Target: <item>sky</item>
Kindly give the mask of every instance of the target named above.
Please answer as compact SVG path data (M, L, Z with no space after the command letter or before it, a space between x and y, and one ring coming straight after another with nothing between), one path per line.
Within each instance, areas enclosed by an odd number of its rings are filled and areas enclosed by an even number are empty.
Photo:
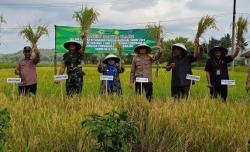
M172 39L179 36L187 37L193 41L197 26L197 23L201 16L209 14L216 17L218 30L211 30L204 34L204 38L199 41L206 42L212 37L219 38L223 36L227 33L232 33L232 18L233 0L70 0L42 0L44 1L36 0L0 0L0 14L2 14L7 23L2 25L0 33L0 54L13 53L30 44L18 34L22 26L30 24L35 25L45 24L48 25L49 31L49 37L42 37L38 45L39 48L44 48L53 49L55 41L54 38L54 25L74 26L78 26L77 22L72 17L73 13L85 6L92 7L100 13L98 22L91 27L104 28L128 29L139 28L145 28L146 25L150 23L159 23L163 25L164 29L164 36L165 40ZM250 17L249 0L237 0L237 19L239 16ZM250 42L250 34L246 33L246 39Z

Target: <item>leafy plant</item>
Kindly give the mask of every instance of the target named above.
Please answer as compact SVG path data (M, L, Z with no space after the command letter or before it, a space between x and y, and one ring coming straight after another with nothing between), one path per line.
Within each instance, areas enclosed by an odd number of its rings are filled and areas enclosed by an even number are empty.
M4 151L5 142L8 137L10 125L10 118L11 120L9 112L8 113L7 109L3 109L5 110L1 110L0 113L0 152Z
M129 147L129 144L131 144L136 141L138 134L138 129L134 124L134 123L128 121L127 112L121 112L119 113L115 111L112 111L102 116L95 114L90 115L87 119L82 122L82 127L84 128L88 128L90 137L96 141L97 143L93 146L91 150L95 152L124 152L128 151Z
M244 42L245 41L244 34L248 32L248 23L247 19L246 19L241 16L236 23L236 37L237 43L238 45L242 45Z
M198 25L197 31L196 35L195 40L197 40L209 29L217 29L216 25L216 21L215 17L207 15L205 16L204 16L199 20Z
M83 51L85 50L87 43L87 32L89 28L90 28L92 24L98 21L98 19L99 13L95 10L92 8L85 7L78 11L75 11L73 15L73 18L75 18L77 22L78 22L81 27L81 31L83 43Z
M23 27L19 33L22 37L26 39L31 43L32 47L36 44L37 44L38 40L42 37L40 36L47 35L48 35L48 27L46 25L36 26L26 25L28 26L23 26Z

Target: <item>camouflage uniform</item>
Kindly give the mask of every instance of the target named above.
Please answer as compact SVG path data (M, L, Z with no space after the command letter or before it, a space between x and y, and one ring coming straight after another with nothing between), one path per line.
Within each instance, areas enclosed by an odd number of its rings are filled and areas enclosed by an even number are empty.
M63 61L67 69L68 78L66 81L66 91L68 96L72 96L74 94L80 94L82 91L83 83L83 79L84 73L81 66L81 61L83 57L83 55L78 52L70 53L72 52L68 52L63 55Z

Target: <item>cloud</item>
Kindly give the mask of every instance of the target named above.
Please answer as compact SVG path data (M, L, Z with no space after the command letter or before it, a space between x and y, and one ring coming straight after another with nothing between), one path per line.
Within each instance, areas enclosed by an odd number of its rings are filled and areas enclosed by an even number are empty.
M155 6L159 1L160 0L121 0L114 2L112 6L111 4L111 9L119 12L129 11L142 9L146 10L144 9L149 9Z
M3 26L0 41L3 41L5 45L0 45L0 53L15 52L28 43L17 34L20 29L15 29L27 24L49 24L50 32L49 38L45 37L40 40L39 47L44 48L54 48L54 34L53 25L60 25L77 26L76 21L72 17L73 12L80 9L81 7L86 5L90 7L94 7L100 14L99 21L94 27L105 28L120 28L124 29L131 28L144 28L147 23L152 22L158 23L160 20L165 28L166 38L171 38L179 36L184 36L193 39L195 32L197 23L200 17L205 14L216 15L218 23L219 31L212 30L206 33L205 37L208 39L211 37L220 37L227 33L231 33L232 11L232 3L230 3L226 0L149 0L86 0L83 1L79 0L45 0L41 1L35 0L23 0L20 2L16 0L1 0L0 4L1 12L7 21L7 24ZM237 11L243 13L249 13L248 0L237 1ZM247 34L247 39L250 40L250 33ZM244 14L245 18L250 14ZM6 4L11 4L13 5L6 6Z

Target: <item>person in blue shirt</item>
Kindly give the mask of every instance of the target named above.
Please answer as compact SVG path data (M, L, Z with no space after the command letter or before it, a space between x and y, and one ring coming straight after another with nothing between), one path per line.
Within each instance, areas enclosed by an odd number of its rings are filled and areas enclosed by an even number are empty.
M111 54L110 54L106 56L103 61L103 64L99 64L98 67L98 72L103 74L104 75L113 76L113 80L108 80L107 85L107 93L110 95L116 94L118 95L122 95L122 89L120 80L119 75L119 74L124 72L125 68L124 67L124 62L122 59L120 62L120 58L115 55ZM105 81L101 81L100 92L100 94L105 94L106 92L106 83ZM121 64L118 63L121 62Z

